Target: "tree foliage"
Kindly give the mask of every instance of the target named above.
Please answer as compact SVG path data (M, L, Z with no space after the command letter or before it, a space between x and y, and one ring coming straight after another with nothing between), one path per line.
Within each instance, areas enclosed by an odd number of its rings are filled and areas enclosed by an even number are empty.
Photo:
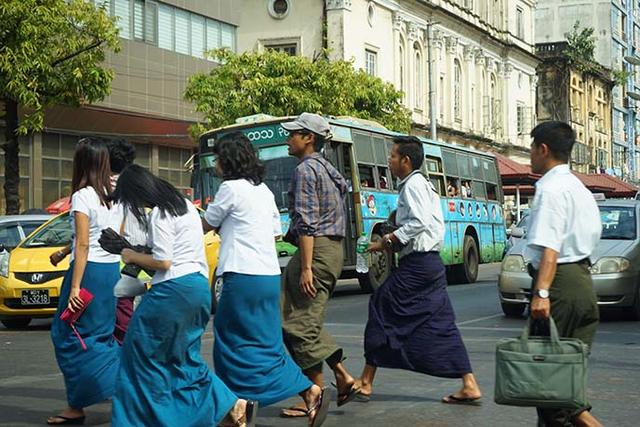
M114 21L104 8L96 8L92 2L84 0L2 0L0 4L0 100L5 103L6 142L2 147L5 151L5 196L7 200L7 213L15 213L19 208L17 185L19 173L17 135L42 130L44 126L44 110L47 106L58 104L76 106L101 100L109 93L113 72L101 66L107 49L117 51L119 46L118 31ZM22 115L18 118L18 106Z
M193 133L230 124L238 117L262 113L277 116L295 115L305 111L337 116L346 115L375 120L395 131L408 131L411 123L409 111L402 106L402 94L390 84L368 74L362 70L355 70L351 61L330 61L321 57L313 59L299 56L290 56L285 53L272 51L237 54L225 49L208 52L212 58L222 64L207 73L196 74L190 78L184 97L196 105L196 110L204 115L205 123L193 129Z
M571 32L565 34L568 46L566 53L567 58L581 71L586 72L600 70L595 60L596 37L594 35L594 27L587 27L580 29L580 22L576 20Z

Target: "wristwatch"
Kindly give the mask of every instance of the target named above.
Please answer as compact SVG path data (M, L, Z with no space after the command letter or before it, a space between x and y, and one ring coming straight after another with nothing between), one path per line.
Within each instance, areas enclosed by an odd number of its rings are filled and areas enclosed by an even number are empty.
M534 294L540 298L545 299L549 298L549 291L546 289L536 289L534 292Z

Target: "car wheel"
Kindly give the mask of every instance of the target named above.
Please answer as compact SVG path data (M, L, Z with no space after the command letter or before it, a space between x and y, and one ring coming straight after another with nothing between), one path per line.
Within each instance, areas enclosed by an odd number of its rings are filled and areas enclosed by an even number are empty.
M7 319L1 320L1 322L6 328L11 329L22 329L27 327L30 323L32 319L30 318L17 318L15 319Z
M371 252L371 264L368 273L357 273L357 276L361 290L366 293L372 293L381 286L390 274L393 261L393 256L389 251ZM376 241L381 239L380 234L373 233L371 236L371 241Z
M527 304L522 304L516 303L518 304L501 303L502 310L506 317L510 317L521 318L523 315Z
M479 267L479 251L475 239L469 235L464 236L463 253L463 262L464 263L452 266L454 282L461 284L474 283L477 279Z
M629 310L629 316L630 316L632 320L636 320L636 321L640 320L640 287L639 287L636 293L636 297L633 305Z

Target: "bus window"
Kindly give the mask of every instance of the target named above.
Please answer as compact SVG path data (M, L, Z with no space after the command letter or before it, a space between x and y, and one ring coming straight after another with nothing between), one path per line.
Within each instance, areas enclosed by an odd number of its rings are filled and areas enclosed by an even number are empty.
M498 200L497 189L497 184L488 183L486 184L487 194L487 199L492 200Z
M387 165L387 161L388 157L386 151L386 146L384 138L375 136L373 136L372 141L374 149L375 157L375 163L378 165Z
M442 150L442 156L444 167L444 171L446 175L451 176L459 176L457 162L455 153L446 150Z
M361 187L374 188L375 184L373 172L373 166L360 164L358 167L360 182Z
M470 157L471 163L471 170L473 178L477 180L483 180L483 174L482 167L480 159L479 159L475 157Z
M389 175L386 167L377 166L378 178L378 188L385 190L391 190L392 188L392 183L390 179L389 180Z
M458 197L460 193L460 187L459 180L454 178L448 178L447 181L447 197Z
M356 160L368 163L375 163L375 161L371 139L369 135L356 132L352 134L355 147L356 156Z
M495 162L492 160L483 160L484 178L487 182L496 183L497 183L497 174Z
M436 192L441 196L445 196L444 177L435 175L429 177L430 182L432 183L435 188Z
M458 167L459 175L462 178L470 178L472 177L471 172L469 165L469 157L466 155L462 154L458 154L457 157L457 163Z
M484 182L478 181L473 181L471 185L472 191L472 196L475 198L485 199L486 197L486 192Z
M425 159L427 169L430 174L434 173L439 174L443 173L442 172L440 163L437 159L431 158L426 158L426 161Z

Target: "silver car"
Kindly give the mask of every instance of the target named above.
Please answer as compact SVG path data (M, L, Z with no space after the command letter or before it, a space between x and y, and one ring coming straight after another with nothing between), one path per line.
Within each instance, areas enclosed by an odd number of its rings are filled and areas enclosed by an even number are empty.
M0 216L0 252L10 251L17 246L20 241L21 241L42 224L51 218L53 215L45 214L37 214L35 215L26 214L22 215L16 215Z
M639 234L640 200L609 200L598 203L603 229L600 242L591 258L592 264L591 271L599 307L603 309L608 308L620 308L628 311L635 320L640 320L640 239ZM506 316L522 316L529 301L532 280L527 272L527 261L524 257L526 245L526 230L524 230L524 238L518 240L507 253L502 263L498 283L500 302Z

